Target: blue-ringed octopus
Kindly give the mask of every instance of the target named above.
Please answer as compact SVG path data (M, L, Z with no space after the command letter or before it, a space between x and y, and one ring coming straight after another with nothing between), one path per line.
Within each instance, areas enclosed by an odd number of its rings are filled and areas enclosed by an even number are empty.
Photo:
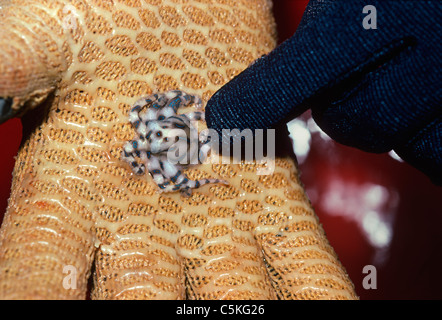
M163 93L157 93L138 100L131 109L129 115L129 120L135 129L138 136L133 140L128 142L124 145L122 158L130 164L134 173L141 176L147 170L162 192L171 192L180 191L187 196L191 195L193 189L197 188L210 183L220 183L227 184L225 180L213 179L190 180L184 172L189 165L204 162L210 150L210 140L207 135L198 136L198 132L193 123L205 119L204 111L196 111L184 114L177 114L178 109L193 104L197 109L201 109L202 105L201 99L195 95L191 95L178 90L174 90Z

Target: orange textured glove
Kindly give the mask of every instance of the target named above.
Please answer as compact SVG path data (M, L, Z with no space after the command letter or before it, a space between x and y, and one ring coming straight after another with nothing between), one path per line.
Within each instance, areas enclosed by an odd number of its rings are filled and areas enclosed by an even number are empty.
M274 173L267 175L256 175L259 164L207 164L190 167L186 172L190 179L216 178L229 181L229 185L210 184L194 190L190 197L175 193L161 193L149 175L135 176L128 163L121 160L123 144L134 138L135 131L129 122L129 112L136 101L148 94L176 89L200 96L204 104L218 88L239 73L257 58L273 49L276 41L270 1L261 0L71 0L12 0L1 4L0 96L3 118L26 113L22 121L28 134L19 152L14 170L12 192L0 232L0 298L61 299L84 299L87 294L87 284L93 270L92 299L356 299L352 284L329 244L299 180L295 162L290 158L276 158Z

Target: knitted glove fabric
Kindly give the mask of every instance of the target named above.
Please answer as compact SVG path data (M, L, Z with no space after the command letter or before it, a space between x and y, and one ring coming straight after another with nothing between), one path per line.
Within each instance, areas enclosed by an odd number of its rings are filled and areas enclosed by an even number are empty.
M330 245L300 182L295 162L289 157L276 157L273 174L257 175L260 164L223 162L195 165L186 169L187 176L193 180L216 178L228 180L229 185L216 184L201 186L188 198L176 192L162 194L150 175L135 175L127 162L122 159L124 144L137 137L128 115L140 97L173 89L200 96L204 104L219 87L246 68L253 61L274 48L274 26L270 0L11 0L1 2L1 28L0 79L1 114L23 114L24 140L16 159L11 193L0 231L0 299L83 299L87 296L89 279L93 279L90 298L98 299L357 299L353 285ZM183 114L192 111L194 106L182 108ZM36 107L43 98L44 104Z
M312 109L313 117L323 130L338 142L370 152L382 153L393 149L407 162L424 172L436 183L442 183L442 115L440 106L442 89L441 70L441 3L436 1L394 1L310 1L296 34L272 52L259 60L223 87L212 97L207 106L207 125L222 135L222 129L268 128L299 115L308 108ZM370 3L376 10L376 22L373 17L374 11L364 11L364 7Z

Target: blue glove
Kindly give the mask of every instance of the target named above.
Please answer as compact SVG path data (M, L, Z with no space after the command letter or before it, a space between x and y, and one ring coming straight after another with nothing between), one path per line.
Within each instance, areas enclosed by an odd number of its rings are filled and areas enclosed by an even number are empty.
M383 0L379 1L318 0L310 2L295 34L268 55L261 58L218 91L208 102L206 109L207 127L214 129L222 136L222 129L260 129L273 128L294 118L310 108L315 121L327 134L340 143L370 152L383 153L393 149L402 159L425 173L437 184L442 184L442 54L441 28L442 14L442 1Z

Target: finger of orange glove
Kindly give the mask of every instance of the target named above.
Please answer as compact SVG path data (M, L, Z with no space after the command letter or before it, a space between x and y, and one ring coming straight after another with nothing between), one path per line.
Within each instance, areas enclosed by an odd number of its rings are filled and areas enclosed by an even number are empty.
M141 197L130 203L120 203L121 211L115 206L102 206L98 209L99 217L97 223L97 236L101 244L96 253L95 262L94 285L91 295L92 299L151 300L174 300L186 298L184 279L181 264L174 247L179 229L178 212L171 209L160 214L158 210L144 201ZM152 190L145 185L139 185L139 194L154 198ZM107 231L114 230L113 234Z
M91 218L81 206L67 199L79 212L75 214L65 206L60 205L60 192L50 188L53 183L32 180L36 175L36 159L24 154L35 154L41 151L38 144L44 141L41 137L41 132L36 131L24 145L16 161L12 193L1 231L0 278L2 298L37 299L85 298L87 289L87 281L92 261L93 235L91 228ZM0 41L2 48L0 55L0 97L9 104L3 106L0 121L4 121L13 116L21 116L26 111L40 104L57 85L67 67L66 52L63 51L63 31L62 20L56 16L63 16L63 8L67 3L56 1L45 3L38 1L17 1L4 2L1 11L1 28Z
M0 123L14 116L20 116L27 110L36 106L44 100L55 88L67 66L66 57L62 49L62 40L63 29L62 20L53 17L63 12L63 3L54 1L51 5L42 7L40 1L9 1L2 6L1 15L0 52L0 97L7 105L3 106L0 116Z
M13 190L1 229L0 236L0 295L2 299L86 299L87 285L93 259L94 243L92 215L84 206L66 196L56 184L48 181L35 180L35 159L25 155L37 153L39 139L41 132L37 131L24 145L16 160L15 169L16 174L13 181Z
M250 215L222 206L216 206L211 203L201 204L206 214L184 215L182 233L177 242L177 250L183 262L187 288L188 299L205 300L221 299L226 300L260 300L277 299L270 281L260 249L254 237L253 232L255 226ZM228 194L231 189L213 186L212 191Z

